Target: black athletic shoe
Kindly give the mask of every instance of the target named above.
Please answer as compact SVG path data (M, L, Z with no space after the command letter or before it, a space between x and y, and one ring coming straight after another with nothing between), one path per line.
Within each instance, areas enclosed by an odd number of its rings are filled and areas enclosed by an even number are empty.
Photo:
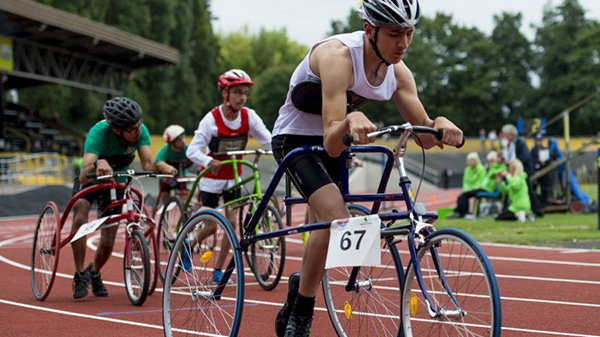
M96 273L98 274L93 274L91 269L92 265L91 263L86 269L85 272L89 274L91 281L92 293L97 297L105 297L109 296L107 290L102 281L100 272Z
M284 337L288 323L299 289L300 274L297 272L295 272L290 275L288 283L288 293L286 301L282 309L278 312L275 323L276 333L278 337Z
M310 316L308 317L292 314L289 319L289 321L286 328L284 337L309 337L313 318Z
M88 294L88 287L91 280L89 274L85 271L81 273L76 272L73 278L73 282L72 286L73 292L73 298L78 299L86 297Z

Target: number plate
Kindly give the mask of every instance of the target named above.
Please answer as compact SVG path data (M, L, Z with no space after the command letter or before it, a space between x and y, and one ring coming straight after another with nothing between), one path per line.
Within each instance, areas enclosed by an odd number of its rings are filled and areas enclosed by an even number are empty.
M346 219L341 219L333 221L330 229L330 238L326 263L326 269L338 267L373 266L381 264L380 226L382 222L377 214L373 215L357 217Z
M113 216L107 216L92 221L88 223L82 225L77 232L75 236L71 239L71 243L97 230L101 225L105 223L107 219L111 218Z

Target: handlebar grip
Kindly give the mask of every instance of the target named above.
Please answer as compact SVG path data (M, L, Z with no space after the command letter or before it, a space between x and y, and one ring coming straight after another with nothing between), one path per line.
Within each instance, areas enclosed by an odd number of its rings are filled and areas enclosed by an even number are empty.
M443 130L440 129L436 135L436 139L440 142L443 137ZM465 138L463 134L462 140L459 146L455 147L457 148L461 148L463 147L465 143Z
M342 139L343 144L348 147L350 147L352 144L354 140L352 135L347 133L344 133Z
M97 178L96 177L96 173L88 173L87 175L86 173L86 178L91 179Z

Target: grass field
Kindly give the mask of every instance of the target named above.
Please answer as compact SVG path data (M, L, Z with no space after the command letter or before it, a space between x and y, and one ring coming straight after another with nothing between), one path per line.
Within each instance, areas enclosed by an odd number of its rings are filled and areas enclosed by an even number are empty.
M533 222L520 223L515 221L496 221L492 218L466 219L442 219L435 223L436 228L451 227L461 229L474 237L477 241L486 242L505 243L527 245L556 246L562 246L600 249L600 230L598 230L598 214L589 214L573 215L569 213L553 213L537 219Z
M451 227L460 229L468 233L478 241L485 242L505 243L527 245L555 246L589 248L600 249L600 231L598 227L598 217L597 213L575 215L568 213L550 213L541 218L537 218L535 222L520 223L515 221L496 221L492 218L464 219L439 219L435 224L436 228ZM582 190L594 200L598 201L598 185L581 185Z

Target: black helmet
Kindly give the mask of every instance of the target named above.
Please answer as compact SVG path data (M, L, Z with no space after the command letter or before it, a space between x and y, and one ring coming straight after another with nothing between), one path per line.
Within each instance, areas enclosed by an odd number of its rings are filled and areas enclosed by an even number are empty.
M111 126L117 129L125 129L133 126L141 120L142 110L140 106L132 99L124 97L115 97L105 102L104 107L104 116Z

